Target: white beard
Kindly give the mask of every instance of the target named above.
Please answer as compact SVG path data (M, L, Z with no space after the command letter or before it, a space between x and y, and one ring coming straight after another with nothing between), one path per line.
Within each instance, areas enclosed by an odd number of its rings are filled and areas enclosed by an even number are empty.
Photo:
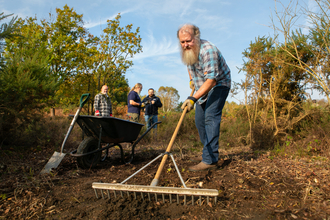
M195 64L198 60L200 48L200 44L198 41L195 46L190 49L185 49L181 47L181 54L182 62L186 65L191 65Z

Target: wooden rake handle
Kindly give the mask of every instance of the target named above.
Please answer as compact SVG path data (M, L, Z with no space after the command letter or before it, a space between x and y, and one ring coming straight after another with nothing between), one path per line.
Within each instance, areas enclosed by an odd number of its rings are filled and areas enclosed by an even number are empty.
M164 156L163 157L158 169L154 178L151 184L151 186L157 186L158 184L160 175L163 169L165 164L168 157L168 153L170 152L177 135L178 132L180 128L184 118L187 111L187 105L184 109L179 121L173 134L169 144L167 148ZM193 88L190 95L191 97L194 93L195 89Z

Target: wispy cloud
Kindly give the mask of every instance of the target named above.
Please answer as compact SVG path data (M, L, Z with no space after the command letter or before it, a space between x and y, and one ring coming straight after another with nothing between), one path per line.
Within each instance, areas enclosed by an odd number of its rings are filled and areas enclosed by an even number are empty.
M229 28L232 23L232 19L227 18L219 16L213 15L205 15L208 13L199 13L197 17L196 16L196 21L198 21L198 24L202 25L204 29L211 29L221 31L229 29Z
M145 58L160 56L172 54L174 53L178 53L178 46L177 42L173 43L171 39L163 36L161 39L155 39L155 38L152 32L150 31L148 35L146 40L142 40L143 52L135 56L134 60L147 59Z
M118 14L119 12L122 15L138 10L131 8L133 9L129 9L124 11L119 11L116 13L110 16L105 18L101 18L100 21L96 22L98 21L87 21L85 25L83 26L86 28L92 28L97 26L101 26L102 25L107 24L107 20L111 20L115 19L115 18Z
M162 64L167 68L175 68L180 65L182 66L183 64L180 57L179 56L179 52L177 52L177 56L174 55L176 54L171 55L161 56L156 57L155 61L160 63L164 63Z

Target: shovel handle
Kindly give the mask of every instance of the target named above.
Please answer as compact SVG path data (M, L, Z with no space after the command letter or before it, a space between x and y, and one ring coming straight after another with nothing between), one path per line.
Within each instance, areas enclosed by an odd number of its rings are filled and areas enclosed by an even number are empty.
M151 184L151 186L157 186L159 181L159 178L164 166L168 156L169 152L170 152L173 145L175 139L182 123L183 121L183 119L187 111L187 105L184 109L179 121L175 130L173 134L169 144L166 150L166 152L162 159L160 166L159 166L155 176ZM190 96L192 96L195 90L195 88L193 88L191 93Z
M80 99L80 105L71 123L67 133L61 147L61 155L63 152L64 146L73 128L76 121L81 110L83 106L88 100L90 96L90 93L85 93L87 94L83 94Z
M80 107L82 108L84 104L88 101L90 97L90 93L86 93L82 95L80 99Z

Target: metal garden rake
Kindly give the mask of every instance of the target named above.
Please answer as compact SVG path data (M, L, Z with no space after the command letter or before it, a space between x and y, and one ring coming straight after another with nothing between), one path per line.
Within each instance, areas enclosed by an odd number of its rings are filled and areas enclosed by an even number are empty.
M111 200L111 191L113 192L113 196L117 199L117 190L119 193L119 195L123 197L125 193L129 197L131 192L136 200L139 193L144 201L146 196L151 202L151 194L155 194L155 201L158 202L158 194L161 194L163 202L167 199L171 204L175 199L178 204L180 203L180 196L184 198L184 205L186 205L190 196L192 205L196 204L195 203L195 197L199 197L196 201L198 201L201 206L202 202L202 197L206 196L206 203L209 204L211 198L214 202L215 205L217 202L217 198L219 194L218 190L214 189L209 189L187 188L183 180L180 172L172 154L170 152L185 115L187 111L187 106L183 112L179 121L169 144L165 152L159 155L151 161L129 177L120 183L105 183L95 182L91 185L94 189L96 197L99 198L98 190L99 190L103 199L107 198ZM169 155L172 160L179 177L182 184L182 188L178 187L166 187L158 186L159 178L164 166ZM125 183L134 176L143 170L158 159L158 158L162 157L161 163L153 180L149 186L143 185L130 185ZM195 92L193 88L191 95Z

